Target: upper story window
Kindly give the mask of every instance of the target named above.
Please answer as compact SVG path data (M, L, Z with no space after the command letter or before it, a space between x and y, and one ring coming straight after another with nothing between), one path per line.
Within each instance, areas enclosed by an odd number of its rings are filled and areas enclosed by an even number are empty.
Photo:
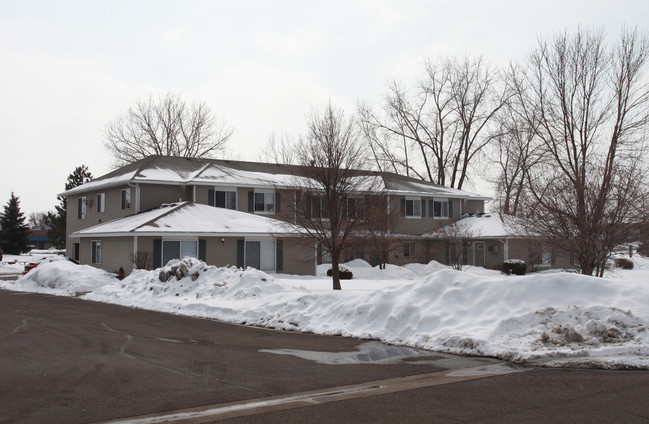
M131 190L129 189L124 189L122 190L121 191L121 208L122 210L131 208Z
M450 212L450 208L451 202L446 199L434 199L432 207L433 217L438 218L448 218L452 215L448 212Z
M275 213L275 192L259 192L255 191L254 194L254 211L262 213Z
M421 198L405 198L402 202L402 211L407 218L420 218L425 215L423 212L423 203Z
M83 197L78 198L78 212L77 210L78 219L86 219L87 215L87 199L85 196Z
M208 205L213 206L235 210L236 210L236 191L231 191L215 189L209 189L208 192Z
M105 206L106 208L105 201L105 193L101 193L97 195L96 202L96 212L101 213L105 212Z
M311 218L329 219L329 203L327 198L322 196L312 196L311 199Z

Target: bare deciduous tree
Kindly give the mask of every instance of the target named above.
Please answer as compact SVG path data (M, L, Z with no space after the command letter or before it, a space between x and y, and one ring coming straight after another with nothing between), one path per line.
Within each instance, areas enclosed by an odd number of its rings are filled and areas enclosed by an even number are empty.
M461 271L466 263L469 246L472 241L476 239L477 235L469 226L461 222L455 222L442 227L432 232L435 237L446 240L447 244L448 263L456 270Z
M323 111L314 110L308 118L308 129L306 135L301 138L296 150L297 161L303 171L296 178L294 190L295 196L292 201L284 202L285 207L294 208L290 213L294 218L289 223L318 243L323 250L330 253L332 262L333 282L333 290L340 290L339 260L344 247L358 227L363 215L357 209L357 199L363 199L371 190L374 177L368 177L366 172L359 172L364 166L363 146L359 136L356 124L353 118L346 118L342 110L336 109L330 103Z
M295 143L290 139L288 135L278 136L273 132L269 137L265 146L261 148L260 152L258 154L258 159L262 162L269 162L279 164L296 164L297 162Z
M519 106L515 103L515 99L511 99L498 115L497 120L499 127L491 147L493 162L497 165L498 173L495 177L496 194L495 199L499 212L510 215L519 216L525 209L524 204L528 197L526 182L527 173L529 169L538 164L544 157L538 153L538 145L533 142L535 133L536 123L529 124L525 119L521 119L518 114Z
M28 217L28 223L31 229L40 230L44 230L48 228L47 219L47 212L31 212Z
M379 169L424 179L435 183L461 189L467 180L470 163L474 162L493 136L491 126L495 115L505 103L507 96L500 72L490 67L480 58L476 59L466 58L462 60L451 58L439 63L427 61L425 78L420 83L414 95L410 95L396 82L390 83L381 114L375 113L369 105L360 105L359 110L361 128L373 154L375 166Z
M403 249L403 236L397 233L398 226L402 223L403 219L399 208L391 207L389 197L384 194L378 193L374 195L368 196L364 199L363 217L357 237L364 242L370 252L375 255L378 260L379 269L384 269L389 260L391 253Z
M646 189L645 139L649 121L649 91L645 77L649 48L648 38L635 31L624 31L619 42L612 48L606 45L604 32L579 29L575 34L562 33L549 41L539 41L539 47L530 55L525 72L518 75L517 92L518 115L534 130L534 142L543 160L527 170L527 188L531 198L525 214L531 218L533 233L542 235L555 248L572 255L584 274L602 276L605 265L616 245L627 241L633 224L641 221L640 206L645 203Z
M123 115L108 124L106 128L104 145L114 157L114 166L119 167L151 155L173 156L203 158L212 157L224 151L226 144L233 132L225 123L216 119L206 103L198 102L188 105L177 95L169 93L155 97L151 95L147 100L140 100Z

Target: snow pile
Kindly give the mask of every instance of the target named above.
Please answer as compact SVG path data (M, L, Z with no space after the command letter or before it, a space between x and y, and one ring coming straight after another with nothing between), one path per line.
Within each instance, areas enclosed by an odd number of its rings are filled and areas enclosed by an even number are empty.
M98 289L104 286L112 284L115 280L115 275L102 270L86 265L78 265L69 261L62 257L58 256L54 256L43 260L41 264L31 270L25 275L20 278L8 288L23 291L45 292L65 296L78 296Z
M462 273L438 264L393 266L381 271L360 260L343 265L354 272L354 280L342 281L343 291L332 291L330 278L271 275L254 269L218 268L192 258L170 262L163 268L152 271L135 271L122 282L94 268L63 262L43 264L15 283L3 282L5 288L75 295L86 291L84 298L136 307L283 329L381 340L385 342L453 353L492 356L518 362L540 361L545 365L649 368L649 262L639 258L634 270L614 270L604 279L563 272L540 273L524 276L506 276L498 272L474 267Z

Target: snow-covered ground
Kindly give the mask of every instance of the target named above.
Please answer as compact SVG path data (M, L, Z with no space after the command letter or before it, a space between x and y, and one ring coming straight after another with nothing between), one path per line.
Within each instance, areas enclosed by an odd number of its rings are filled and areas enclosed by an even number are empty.
M344 265L355 273L353 280L342 280L343 291L331 291L331 279L324 276L327 267L319 267L318 276L270 275L254 269L220 268L209 266L195 259L169 262L163 269L152 271L136 271L122 281L98 269L61 260L44 263L16 281L0 281L0 287L11 290L49 293L166 312L290 330L357 337L451 353L491 356L518 362L531 362L548 366L581 366L611 368L649 368L649 259L634 256L635 270L610 270L604 279L557 271L518 276L507 276L495 271L473 267L461 273L434 262L425 265L389 266L385 271L373 268L365 262L357 260Z

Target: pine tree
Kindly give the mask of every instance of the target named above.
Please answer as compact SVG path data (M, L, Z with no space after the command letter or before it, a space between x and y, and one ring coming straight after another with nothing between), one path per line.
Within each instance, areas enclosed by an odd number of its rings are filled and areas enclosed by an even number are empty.
M56 196L60 203L55 206L56 212L47 212L47 218L46 222L49 228L48 235L53 246L59 249L64 249L66 244L66 230L67 208L67 202L66 197ZM68 177L65 186L66 191L83 184L92 180L93 178L87 166L81 165L74 170Z
M12 192L11 197L4 209L4 211L0 217L0 243L4 253L17 255L23 252L27 251L29 241L28 238L28 232L29 228L25 221L25 215L21 212L19 198Z

